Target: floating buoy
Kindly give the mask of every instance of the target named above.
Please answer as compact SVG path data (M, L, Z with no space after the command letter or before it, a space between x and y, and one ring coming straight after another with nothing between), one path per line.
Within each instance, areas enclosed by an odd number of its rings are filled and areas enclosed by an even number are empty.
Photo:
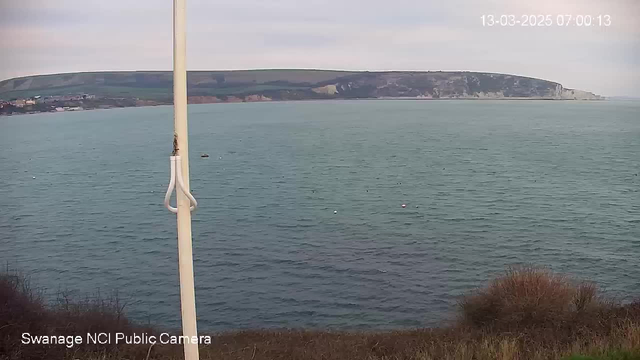
M34 176L31 178L36 179L36 177Z
M401 204L402 208L406 208L406 204L402 204L402 206Z
M338 211L334 210L334 214L337 214L337 212Z

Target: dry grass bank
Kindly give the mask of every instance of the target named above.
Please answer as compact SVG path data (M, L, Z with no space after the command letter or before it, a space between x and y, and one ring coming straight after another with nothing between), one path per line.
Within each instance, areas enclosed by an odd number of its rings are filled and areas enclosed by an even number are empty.
M494 280L486 287L470 293L459 302L459 324L448 328L384 332L329 332L296 330L232 332L214 335L211 345L200 346L201 359L289 359L336 360L353 359L372 360L413 359L419 360L454 359L458 360L477 359L559 359L586 360L590 359L631 360L640 359L640 302L622 305L603 298L594 284L578 282L542 269L522 268L508 271L505 275ZM86 337L86 332L133 333L159 334L158 330L130 323L124 316L122 306L114 299L73 302L64 298L48 306L21 275L5 273L0 276L0 359L182 359L182 347L173 345L80 345L68 350L65 346L25 345L21 343L21 334L25 332L41 335L81 335Z

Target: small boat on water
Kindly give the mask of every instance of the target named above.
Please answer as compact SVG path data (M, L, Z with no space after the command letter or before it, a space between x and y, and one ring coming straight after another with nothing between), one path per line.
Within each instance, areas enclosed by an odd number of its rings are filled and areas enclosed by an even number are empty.
M209 154L204 153L200 155L202 156L200 157L204 158L208 158L209 156Z

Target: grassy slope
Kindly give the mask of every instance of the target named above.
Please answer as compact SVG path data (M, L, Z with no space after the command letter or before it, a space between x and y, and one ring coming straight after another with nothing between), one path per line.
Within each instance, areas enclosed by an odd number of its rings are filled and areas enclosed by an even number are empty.
M591 356L579 355L575 355L567 357L563 360L640 360L640 353L636 352L628 351L613 350L600 355Z
M294 330L269 331L261 330L214 334L212 345L200 345L201 359L286 359L337 360L351 359L374 360L412 359L421 360L452 359L460 360L477 359L523 360L527 359L636 360L640 358L640 302L628 305L619 305L602 298L592 284L577 283L565 277L542 270L525 268L509 272L504 276L493 281L485 288L470 293L460 301L458 324L447 328L381 332L333 332ZM93 346L83 345L70 349L60 346L21 345L20 333L66 335L85 334L89 332L159 333L159 330L130 323L124 316L117 299L74 302L64 298L56 304L46 306L20 275L5 273L0 276L0 359L182 359L181 346L163 345L125 345ZM200 308L200 313L213 310Z
M172 72L160 71L154 72L145 71L141 72L98 72L76 73L44 75L24 77L0 81L0 97L4 99L28 97L39 95L43 96L85 93L107 96L128 96L151 99L169 97L172 92ZM237 71L191 71L188 75L189 86L196 95L231 95L255 91L306 88L310 85L348 75L353 73L349 72L314 70L239 70Z

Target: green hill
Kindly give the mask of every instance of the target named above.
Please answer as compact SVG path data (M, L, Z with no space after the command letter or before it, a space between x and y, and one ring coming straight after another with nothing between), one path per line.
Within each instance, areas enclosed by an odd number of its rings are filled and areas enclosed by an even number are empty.
M534 78L504 74L468 72L356 72L321 70L284 70L195 71L188 72L188 95L194 98L194 102L205 102L228 101L230 97L236 101L353 98L507 98L560 99L599 99L597 95L583 91L566 89L558 83ZM167 71L130 71L126 72L93 72L30 76L0 81L0 98L6 100L39 96L54 96L88 94L109 98L128 98L170 103L172 95L172 73Z

